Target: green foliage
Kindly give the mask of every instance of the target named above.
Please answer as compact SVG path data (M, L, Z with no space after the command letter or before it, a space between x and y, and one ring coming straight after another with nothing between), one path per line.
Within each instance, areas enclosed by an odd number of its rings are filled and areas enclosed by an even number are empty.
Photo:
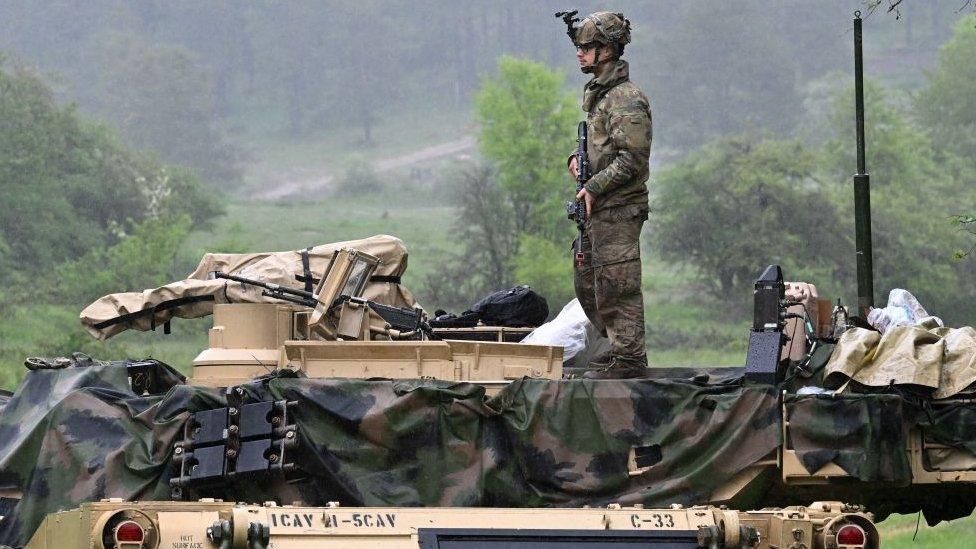
M635 3L623 9L633 23L634 43L628 46L623 58L630 57L632 77L649 95L657 129L663 129L655 145L657 156L667 147L686 152L722 136L749 130L770 132L777 136L792 136L802 110L800 91L806 82L832 69L847 68L849 47L840 32L850 14L847 6L838 1L778 0L773 10L768 0L740 0L733 2L687 1L681 2Z
M574 299L573 270L572 261L568 258L566 242L559 243L534 235L523 235L520 240L519 252L514 259L514 276L519 284L527 284L544 296L551 303L550 311L553 315L559 311L555 307Z
M84 126L71 108L56 108L51 92L36 75L18 66L6 71L0 65L0 179L4 185L4 208L0 209L0 231L9 249L5 255L15 268L27 265L37 268L45 268L65 258L80 255L86 249L104 239L109 226L124 220L125 214L139 218L146 213L125 153L118 151L102 131Z
M464 253L453 266L440 271L428 280L428 287L439 288L438 295L462 288L476 295L508 286L515 282L531 284L556 306L572 297L570 259L567 250L572 237L572 224L565 219L562 201L572 197L572 187L564 162L573 146L572 136L577 114L572 97L562 91L564 76L537 62L504 57L499 60L499 75L485 82L476 99L478 119L481 125L479 146L487 166L470 166L458 173L454 203L460 208L455 234L465 245ZM470 265L479 265L473 274Z
M916 97L915 110L920 120L931 131L935 148L950 152L967 160L976 167L976 52L976 13L960 20L950 41L943 45L940 51L938 67L928 77L926 85Z
M716 140L660 175L653 204L654 246L665 259L694 265L711 294L723 299L745 294L746 288L767 264L781 264L789 273L791 267L832 259L837 218L829 207L827 196L815 179L815 155L798 142L763 139L751 134Z
M495 172L489 167L481 164L472 163L462 165L446 178L450 181L450 201L458 208L451 231L451 241L464 248L458 251L444 253L438 261L439 267L425 276L423 293L436 296L435 307L461 311L473 304L477 296L513 285L514 278L511 271L511 260L517 249L518 234L515 228L515 212L498 183Z
M976 216L970 215L956 215L952 218L955 225L962 229L976 236ZM967 250L957 250L954 254L955 258L961 260L968 257L976 250L976 246L970 248Z
M241 153L228 144L217 123L209 73L198 64L190 50L177 46L150 43L131 34L108 33L99 40L94 62L95 69L101 76L96 86L86 92L88 102L98 116L115 124L124 136L138 148L152 150L164 162L192 167L207 182L228 185L239 183L242 175L237 163Z
M455 239L464 243L464 252L451 256L443 268L432 273L426 280L426 290L439 297L441 306L464 307L472 297L519 283L532 285L555 306L572 297L570 259L567 251L573 227L565 218L562 201L572 197L572 186L566 168L566 157L572 151L576 108L572 97L562 91L565 76L538 62L503 56L498 62L498 75L485 81L476 99L477 117L481 127L478 143L485 163L464 166L456 172L452 200L459 210L454 232ZM562 276L562 280L548 280L552 276Z
M180 278L178 254L191 226L190 217L184 215L150 218L134 226L132 232L113 246L106 248L96 248L80 258L62 265L48 295L65 302L85 304L103 295L121 291L130 291L161 286Z
M370 161L361 156L357 156L351 161L350 165L342 176L336 183L336 191L342 194L349 195L355 195L365 193L378 193L382 188L383 182Z
M952 261L953 253L964 246L964 235L950 224L949 214L972 210L975 198L971 191L974 178L971 169L952 155L935 149L927 133L911 124L907 114L895 105L883 88L869 82L865 86L867 165L871 174L873 239L876 300L883 302L889 289L901 287L913 292L929 311L942 316L951 323L971 322L972 304L976 298L976 285L964 262ZM850 188L850 172L855 163L854 139L851 134L850 89L836 94L834 113L830 120L835 136L825 144L824 169L832 183L832 196L844 222L841 231L849 236L843 245L844 261L838 264L837 291L854 288L853 203Z
M503 57L498 62L498 76L485 82L476 99L477 117L482 126L479 138L479 147L484 157L494 169L499 187L514 212L517 231L556 240L565 237L571 224L565 221L562 200L571 198L572 193L566 168L566 157L573 149L573 127L580 115L572 96L562 91L565 75L549 69L540 62Z
M71 107L58 107L49 88L31 71L16 66L9 68L0 67L0 179L4 185L4 207L0 211L0 280L9 289L4 291L0 301L27 296L37 299L31 289L42 279L52 280L55 289L64 293L68 287L60 284L61 265L87 261L87 271L77 276L86 286L78 291L99 287L96 280L125 280L128 275L140 277L148 271L126 255L146 252L138 244L148 238L147 231L161 230L161 220L171 220L182 229L176 232L181 239L191 226L206 227L220 210L215 196L188 169L167 167L121 146L107 129L86 123ZM133 233L136 239L129 242L128 234ZM169 242L171 249L180 242Z

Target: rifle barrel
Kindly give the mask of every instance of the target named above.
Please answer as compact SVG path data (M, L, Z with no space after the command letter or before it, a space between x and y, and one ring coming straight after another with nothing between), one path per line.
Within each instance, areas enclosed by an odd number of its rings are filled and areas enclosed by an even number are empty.
M214 271L215 278L225 279L234 281L263 288L270 291L293 295L306 299L314 300L315 296L313 293L298 289L239 276L224 272Z

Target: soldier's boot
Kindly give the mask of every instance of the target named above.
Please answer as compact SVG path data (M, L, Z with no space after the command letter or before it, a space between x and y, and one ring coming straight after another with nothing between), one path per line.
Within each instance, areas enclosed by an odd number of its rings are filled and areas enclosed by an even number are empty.
M599 353L598 353L591 357L587 366L591 370L596 370L608 368L612 362L612 355L610 349L607 349Z
M605 367L585 372L582 376L585 379L631 379L644 377L646 374L646 356L638 358L633 358L613 357L610 363Z

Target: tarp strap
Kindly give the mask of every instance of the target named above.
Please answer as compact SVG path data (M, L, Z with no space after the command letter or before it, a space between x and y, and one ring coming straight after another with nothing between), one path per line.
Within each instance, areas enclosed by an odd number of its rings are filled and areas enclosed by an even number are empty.
M295 275L296 280L304 283L304 290L307 292L312 292L316 284L318 284L319 280L314 278L310 270L310 262L309 253L312 248L308 247L300 251L303 269L303 275Z
M117 324L130 322L146 316L151 316L151 329L155 331L156 323L156 313L189 304L214 300L214 296L210 295L204 295L200 296L187 296L159 303L148 308L103 321L94 325L94 328L100 330Z
M388 283L401 284L401 276L377 275L369 277L369 282L376 283Z

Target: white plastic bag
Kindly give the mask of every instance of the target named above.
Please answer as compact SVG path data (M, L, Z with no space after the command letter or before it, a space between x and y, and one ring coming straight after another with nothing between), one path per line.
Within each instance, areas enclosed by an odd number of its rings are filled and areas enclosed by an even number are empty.
M560 312L554 319L538 327L522 340L522 343L543 345L562 346L564 350L563 357L564 361L569 360L585 348L586 342L586 333L589 322L578 300L573 298Z
M939 317L930 316L915 297L908 291L896 288L891 290L889 294L887 306L883 308L875 308L870 311L867 319L870 325L882 333L893 327L935 323L939 326L945 326Z

